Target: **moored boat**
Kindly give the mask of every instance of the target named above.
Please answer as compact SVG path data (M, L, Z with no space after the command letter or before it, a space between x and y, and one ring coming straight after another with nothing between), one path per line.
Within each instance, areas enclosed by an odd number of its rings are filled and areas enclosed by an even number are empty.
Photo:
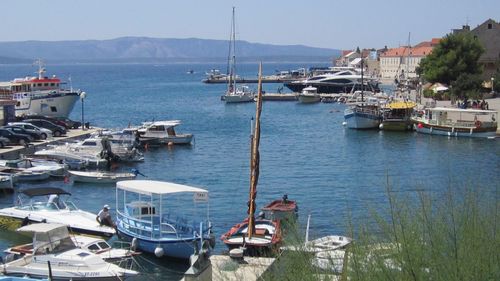
M68 117L79 98L80 98L81 90L65 89L60 88L63 83L57 76L48 77L44 75L46 71L41 60L37 60L38 68L38 77L33 77L17 78L10 82L6 82L0 83L0 93L2 97L16 100L15 111L16 116L29 115L36 115L56 117Z
M462 137L495 137L498 125L497 120L498 112L491 110L467 109L436 107L434 108L426 108L421 116L417 116L412 118L415 130L419 133L438 135Z
M413 112L413 108L416 108L416 103L408 101L397 101L388 104L381 109L382 120L379 126L380 129L388 131L402 131L413 130L413 124L411 118Z
M255 218L256 204L257 186L259 171L259 154L260 132L260 117L262 109L262 86L261 82L262 72L262 66L260 63L259 68L259 79L257 100L256 107L255 125L252 131L251 144L250 187L247 216L242 222L235 225L221 236L221 240L231 250L237 249L238 255L243 254L259 256L264 255L270 255L274 254L282 240L280 221L267 219Z
M23 233L28 233L32 234L33 240L30 247L26 245L10 248L12 252L2 266L2 271L4 275L21 276L27 276L35 278L44 278L49 277L53 280L118 280L124 280L130 277L138 275L137 271L122 268L114 264L109 263L105 261L99 256L87 250L77 247L68 232L66 225L60 224L44 223L22 226L17 231Z
M282 219L295 221L298 216L298 207L297 202L293 200L289 200L287 194L285 194L282 199L272 201L261 209L264 213L265 218L273 220L282 220Z
M134 172L124 172L120 173L100 171L77 171L69 170L68 172L73 180L74 182L97 183L115 183L122 180L132 180L136 178L138 171Z
M168 120L164 121L143 122L141 127L137 128L137 131L141 145L151 145L174 144L190 144L193 138L193 134L180 134L175 131L175 127L181 124L181 120Z
M167 182L144 180L129 180L127 181L119 181L116 185L116 197L117 229L120 237L131 242L139 250L153 254L159 258L165 256L183 259L189 259L191 255L202 249L210 250L213 246L213 239L208 210L208 191L200 188Z
M76 207L76 205L64 197L72 195L68 192L59 188L33 188L29 189L21 190L15 206L0 209L0 227L13 230L27 224L44 222L65 224L72 232L97 236L110 237L115 234L115 230L107 226L101 226L96 220L96 215L82 210Z
M309 86L302 89L301 93L298 94L298 98L299 102L304 103L316 103L321 101L321 97L317 90L317 88Z

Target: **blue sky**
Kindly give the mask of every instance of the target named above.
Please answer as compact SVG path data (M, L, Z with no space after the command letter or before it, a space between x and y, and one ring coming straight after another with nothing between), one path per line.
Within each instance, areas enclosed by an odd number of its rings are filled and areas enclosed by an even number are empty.
M141 36L167 38L183 38L228 39L230 29L231 7L236 6L237 39L260 43L281 44L301 44L310 46L345 49L371 47L380 48L384 46L395 47L406 43L410 32L412 45L434 37L441 37L455 28L459 28L467 22L473 28L489 18L500 21L500 0L454 0L386 1L290 0L252 0L248 1L222 0L141 0L60 0L42 1L20 0L2 0L0 6L2 10L2 24L0 24L0 41L51 40L111 39L124 36Z

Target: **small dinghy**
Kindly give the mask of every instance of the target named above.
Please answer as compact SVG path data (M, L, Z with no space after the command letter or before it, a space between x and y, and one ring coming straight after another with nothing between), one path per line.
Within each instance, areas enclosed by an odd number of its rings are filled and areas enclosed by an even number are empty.
M116 173L112 172L92 171L71 171L73 170L68 171L74 182L97 183L115 183L119 181L126 180L131 180L135 179L138 174L142 174L138 171L134 169L130 172Z

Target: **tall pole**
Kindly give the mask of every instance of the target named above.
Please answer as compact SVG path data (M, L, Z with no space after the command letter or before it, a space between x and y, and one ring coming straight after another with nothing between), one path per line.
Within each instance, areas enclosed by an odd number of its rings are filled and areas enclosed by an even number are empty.
M81 123L82 129L83 130L85 130L84 113L84 99L86 98L86 94L85 92L81 92L80 94L80 98L82 107L81 112L82 110L82 117L81 115L82 121L82 125Z

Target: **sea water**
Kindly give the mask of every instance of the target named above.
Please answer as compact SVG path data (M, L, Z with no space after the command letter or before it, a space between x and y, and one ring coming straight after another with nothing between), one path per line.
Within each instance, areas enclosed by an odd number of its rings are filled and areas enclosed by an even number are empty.
M371 210L387 207L387 188L404 196L420 191L430 192L438 198L447 192L467 186L494 193L499 184L499 162L500 148L498 140L442 137L406 132L393 132L352 130L342 127L345 104L300 104L296 102L264 102L261 121L260 174L257 199L258 207L287 193L289 198L299 202L300 222L304 224L308 214L312 215L310 238L331 234L346 234L350 220L356 226L369 220ZM195 138L191 146L160 147L144 151L145 162L119 165L118 170L125 171L136 168L152 180L170 181L209 189L211 218L217 238L246 216L249 185L249 140L251 119L255 114L255 103L226 104L219 99L227 87L223 84L205 84L201 82L209 68L219 68L223 73L226 66L221 64L65 64L47 66L48 75L56 74L65 81L71 76L71 88L84 90L87 94L83 104L78 101L70 117L76 120L82 119L94 126L110 128L121 128L153 120L180 119L184 123L176 128L178 132L194 133ZM54 186L66 189L80 208L97 213L104 204L115 205L115 190L113 185L74 184L60 180L28 184L19 184L17 188ZM153 279L170 277L176 279L186 268L186 264L145 254L140 263L153 273ZM0 82L35 74L36 69L29 65L0 65ZM304 64L292 64L264 63L264 74L272 74L277 70L285 70L308 66ZM0 250L25 240L13 237L10 231L0 231ZM239 65L236 72L243 77L256 77L258 67L256 63ZM0 208L14 204L15 196L0 197ZM276 93L281 84L264 84L264 91ZM216 252L221 253L225 246L217 239Z

